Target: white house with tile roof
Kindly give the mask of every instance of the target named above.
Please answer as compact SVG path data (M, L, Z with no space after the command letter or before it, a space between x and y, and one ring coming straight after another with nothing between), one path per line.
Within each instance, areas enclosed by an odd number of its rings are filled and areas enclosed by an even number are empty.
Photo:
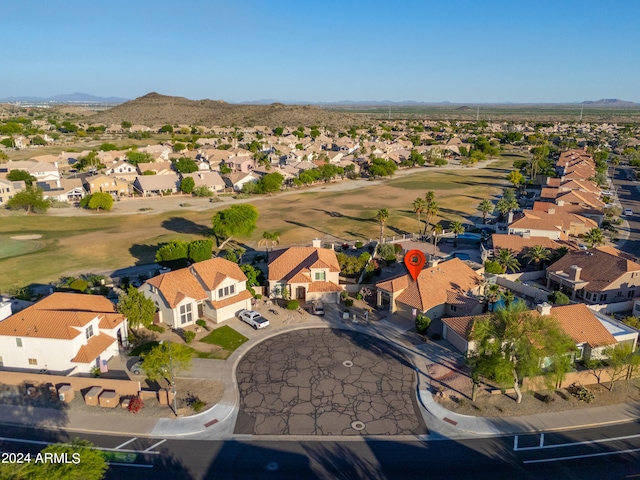
M155 302L160 320L174 328L182 328L194 324L200 318L207 318L217 323L233 318L239 310L250 309L252 296L245 286L247 278L238 265L223 258L215 258L193 264L187 268L169 272L148 280L138 289Z
M114 304L103 296L57 292L51 295L0 322L0 367L10 370L25 371L34 371L47 370L53 373L70 374L90 373L91 369L119 354L119 343L126 343L128 326L126 318L117 312Z
M339 303L341 292L343 288L339 283L340 266L334 251L330 249L321 248L320 240L315 239L311 247L292 247L285 249L271 252L269 256L268 270L269 292L272 297L282 297L285 290L289 293L290 297L304 303L318 300L328 303Z

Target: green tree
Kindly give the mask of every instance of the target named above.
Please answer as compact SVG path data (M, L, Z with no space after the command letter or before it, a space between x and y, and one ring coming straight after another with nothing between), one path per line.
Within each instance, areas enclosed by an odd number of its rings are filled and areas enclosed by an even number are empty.
M174 167L178 173L193 173L199 170L198 166L194 160L190 158L186 157L178 158L174 163Z
M264 274L260 269L256 268L249 264L240 265L240 268L247 277L247 286L250 287L262 285L265 283L265 279Z
M451 222L450 226L451 230L454 234L454 247L456 247L457 249L458 243L458 237L459 235L464 233L465 229L462 223L458 221L453 221L455 222Z
M276 127L273 131L274 134L279 137L280 136L282 135L284 131L283 127Z
M261 240L259 240L258 245L263 246L267 246L267 252L270 245L273 252L274 246L279 244L280 237L280 233L276 231L264 231Z
M570 301L569 297L565 294L559 291L554 291L553 293L548 296L548 301L555 305L567 305L571 302Z
M161 127L160 130L161 133L173 133L174 130L172 126L167 124Z
M151 325L155 316L156 308L154 301L147 297L133 286L129 286L125 294L120 295L117 308L119 312L127 318L129 323L129 327L135 329L141 326L147 327Z
M242 204L240 205L234 205L227 209L219 211L215 214L212 220L213 225L212 230L217 240L219 249L222 249L226 243L236 236L249 236L256 227L256 223L259 215L256 207L250 204Z
M128 129L132 127L132 123L128 121L122 121L121 123L121 127L124 129Z
M472 331L472 337L476 343L476 350L472 353L480 374L501 384L512 384L517 396L517 404L522 402L520 383L523 377L541 375L546 359L556 359L566 355L575 349L575 343L562 329L559 323L553 317L540 315L528 310L524 302L518 301L509 306L495 311L490 316L476 319Z
M194 240L188 244L188 257L191 262L199 262L207 260L212 258L213 240L209 239L203 239L199 240Z
M433 195L434 192L431 191L427 193L425 200L426 204L425 209L426 216L424 234L426 235L427 230L430 224L431 219L437 214L439 210L439 206L435 200L435 198Z
M429 327L431 323L431 318L423 314L417 314L415 319L415 323L416 327L418 333L422 335L426 335Z
M380 225L380 244L382 244L384 240L384 229L385 225L389 218L389 210L386 208L382 208L377 211L376 215L376 219Z
M33 188L27 188L26 190L16 193L7 203L7 207L11 210L24 210L27 214L32 212L35 213L45 213L50 206L50 202L43 197L43 192L41 189Z
M503 269L503 273L510 269L513 274L520 268L520 264L512 250L508 249L500 249L497 256L495 260Z
M500 274L504 273L504 269L503 268L497 261L493 260L486 260L484 264L485 272L487 274Z
M484 298L486 310L493 311L495 303L500 299L502 293L499 284L493 283L485 287L484 292Z
M527 250L523 257L527 259L529 264L534 263L538 265L540 270L541 270L545 261L549 260L550 256L550 253L548 249L540 245L535 245L527 249Z
M10 181L24 181L27 187L31 187L36 178L26 171L22 170L12 170L6 175L6 179Z
M284 176L278 172L274 172L266 175L259 179L256 185L256 191L259 193L272 193L280 191L282 187L284 180Z
M478 205L478 209L483 215L483 223L486 224L487 216L493 212L495 208L494 204L489 199L485 199Z
M180 184L180 188L181 192L186 194L190 194L194 191L195 187L195 180L191 177L185 177L181 180Z
M432 226L432 231L433 241L434 247L437 246L437 243L444 230L444 228L442 224L438 223Z
M140 163L149 163L153 162L153 157L149 153L143 152L139 152L135 150L131 150L126 153L126 158L129 164L136 166Z
M517 170L515 170L510 172L507 176L507 180L512 183L513 183L514 187L514 188L518 189L519 188L524 184L525 180L524 176Z
M601 228L594 227L585 235L584 240L589 244L591 248L604 244L604 238Z
M92 209L97 211L100 210L109 211L113 207L114 201L112 195L108 193L104 192L97 192L88 196L87 205L86 203L87 208Z
M417 215L418 227L417 232L418 230L418 234L421 230L421 216L422 212L424 212L426 208L426 203L424 199L421 197L417 197L414 201L412 205L413 206L413 210Z
M162 377L172 382L179 373L190 368L192 361L192 350L184 345L171 342L164 342L152 348L152 349L145 354L141 355L143 359L142 368L145 372L148 379L152 381L157 381ZM173 379L170 377L173 372Z
M611 376L609 390L612 391L616 382L624 378L631 378L631 371L640 365L640 353L634 351L633 346L627 343L622 345L622 343L604 349L603 353L606 358L605 362L610 369Z
M155 259L156 262L168 262L188 258L188 243L180 241L171 241L171 242L161 245L156 252Z

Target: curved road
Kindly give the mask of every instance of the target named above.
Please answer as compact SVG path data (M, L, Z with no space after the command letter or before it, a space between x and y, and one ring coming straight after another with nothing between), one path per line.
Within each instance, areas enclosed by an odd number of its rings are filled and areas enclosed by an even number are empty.
M622 209L631 209L633 214L624 217L628 224L629 237L625 242L620 244L620 249L637 257L640 257L640 182L634 179L633 168L626 166L620 166L615 169L613 176L613 183L617 193Z

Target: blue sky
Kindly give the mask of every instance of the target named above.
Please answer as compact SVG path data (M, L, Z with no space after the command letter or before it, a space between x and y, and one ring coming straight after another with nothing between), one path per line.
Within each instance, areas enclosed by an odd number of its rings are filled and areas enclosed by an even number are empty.
M526 2L518 0L407 0L394 2L373 0L242 0L164 1L129 0L87 1L24 0L4 4L0 21L0 39L4 53L0 68L0 98L23 95L42 96L76 92L134 98L152 91L194 99L209 98L233 102L269 99L288 101L393 100L472 102L566 102L615 98L640 102L640 3L636 0L562 0Z

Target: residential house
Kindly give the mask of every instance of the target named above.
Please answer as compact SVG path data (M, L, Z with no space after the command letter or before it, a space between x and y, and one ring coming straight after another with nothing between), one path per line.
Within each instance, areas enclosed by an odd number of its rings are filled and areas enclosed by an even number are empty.
M43 190L43 197L61 202L73 202L81 200L86 195L86 191L83 186L81 179L77 178L66 179L64 178L60 180L45 182L37 182L36 186Z
M4 206L15 194L25 189L26 186L24 181L11 181L1 178L0 179L0 206Z
M217 324L234 317L240 310L250 309L252 296L246 287L247 278L238 265L223 258L214 258L190 265L190 267L169 272L149 279L139 289L156 303L159 320L175 328L182 328L194 324L200 318L208 318Z
M597 227L597 222L577 214L561 212L554 209L549 209L545 212L543 211L525 210L520 213L515 220L509 224L508 231L510 235L528 235L532 237L547 237L555 240L562 239L566 240L570 236L574 236L583 235L593 228Z
M8 173L14 170L21 170L26 171L31 175L36 178L37 181L47 181L60 179L57 161L52 164L48 163L29 160L24 160L22 161L9 161L3 164L0 164L0 173Z
M119 344L127 345L127 319L117 312L114 304L103 296L66 293L54 293L49 296L0 322L0 366L6 369L27 371L32 370L47 370L53 372L68 374L86 374L119 353Z
M104 192L109 193L114 196L132 195L134 191L131 183L117 178L107 176L102 174L86 177L85 176L83 183L85 190L92 194L98 192Z
M150 175L146 172L154 172L151 174L160 175L172 175L176 172L173 170L171 162L167 161L166 162L160 161L158 162L140 163L137 165L137 169L140 175Z
M106 165L106 168L104 172L107 175L122 179L128 181L133 181L138 173L136 167L126 161L116 161L109 165Z
M182 179L190 177L194 179L195 187L206 187L213 192L223 192L225 188L225 183L224 181L218 172L206 171L201 171L197 172L191 173L186 173L182 174Z
M256 183L258 180L258 178L250 173L243 173L239 172L237 173L233 173L221 176L224 180L227 187L231 188L236 191L242 191L244 185L248 183Z
M517 256L523 255L531 248L535 246L541 246L552 252L565 244L551 239L547 237L532 237L528 235L522 236L518 235L492 234L490 241L490 249L483 251L483 260L497 256L500 250L510 250Z
M585 361L604 358L604 350L608 347L629 343L635 349L637 342L638 332L590 309L585 304L578 304L552 307L548 304L544 303L537 306L536 310L529 312L534 315L550 316L556 319L562 330L575 341L577 352L573 359ZM443 318L443 338L450 342L455 348L466 354L475 351L475 343L473 339L473 331L476 321L483 318L490 318L489 315Z
M635 258L612 247L597 247L586 250L573 251L568 253L547 268L547 288L564 291L572 299L578 298L588 304L606 304L632 300L640 290L640 265Z
M178 192L180 181L178 174L174 172L169 174L155 175L143 175L137 176L133 183L134 188L139 192L145 196L154 195L172 194Z
M142 153L146 153L150 154L155 161L162 161L166 162L169 161L170 155L173 151L171 147L166 145L149 145L151 146L142 147L137 150Z
M268 270L269 294L273 297L282 297L285 291L294 299L302 303L311 302L317 300L327 303L339 304L340 294L344 288L339 284L340 267L335 252L331 249L322 248L320 239L315 239L310 247L292 247L269 253Z
M377 307L385 306L391 312L412 320L419 313L424 314L433 319L439 318L445 315L465 315L481 313L483 306L479 296L483 278L459 258L455 258L444 262L435 263L421 271L415 281L407 274L376 284L377 294Z
M556 203L545 202L541 201L535 201L531 209L535 211L549 212L549 210L560 213L566 213L576 214L590 219L597 223L600 226L604 218L604 214L603 211L579 205L571 204L566 204L561 200Z

